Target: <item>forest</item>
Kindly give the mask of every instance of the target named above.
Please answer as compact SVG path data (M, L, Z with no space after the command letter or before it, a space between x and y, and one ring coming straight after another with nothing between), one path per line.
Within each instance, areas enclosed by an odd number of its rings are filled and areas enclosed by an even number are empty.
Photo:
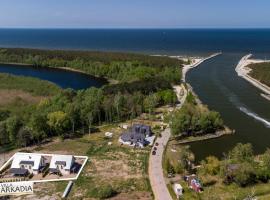
M53 86L47 87L47 83L40 81L40 83L34 83L32 78L21 77L6 75L1 75L0 77L5 83L0 84L0 89L17 89L25 91L34 95L39 95L44 96L39 103L33 104L27 104L19 100L7 106L0 106L0 146L10 148L23 147L34 144L39 144L46 139L56 136L63 138L76 137L86 134L91 134L95 129L95 127L104 123L113 123L123 121L134 118L145 112L151 114L155 108L164 105L173 105L177 102L177 98L172 88L172 85L180 82L181 74L181 61L165 57L157 57L134 54L90 52L62 51L39 50L23 49L0 49L0 62L9 63L24 63L33 65L37 67L68 67L78 69L92 75L118 80L117 84L106 85L101 88L90 88L83 90L76 91L71 89L61 89Z
M173 135L182 137L191 136L202 135L212 133L217 133L215 132L221 130L224 128L224 124L222 119L219 113L214 111L209 110L206 106L202 105L198 105L195 100L195 97L191 94L193 93L189 93L187 97L187 99L185 103L181 109L174 112L172 118L172 122L171 126L172 132Z
M123 82L129 82L137 80L156 78L161 78L170 82L171 83L179 83L181 79L181 68L183 61L174 58L157 56L152 56L139 54L125 53L102 52L80 51L47 50L27 49L0 49L0 63L18 63L29 64L38 67L66 67L78 70L94 76L117 80Z

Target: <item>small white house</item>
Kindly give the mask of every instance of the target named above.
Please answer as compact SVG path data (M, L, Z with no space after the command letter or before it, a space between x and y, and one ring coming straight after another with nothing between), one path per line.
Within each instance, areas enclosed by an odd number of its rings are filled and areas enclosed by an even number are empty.
M28 174L37 174L39 173L41 168L45 166L45 161L44 157L38 154L26 153L16 153L13 158L11 166L10 171L11 174L16 175L24 176Z
M182 196L183 194L183 189L181 185L179 184L174 184L173 188L175 193L177 197L178 198Z
M50 163L49 170L50 168L50 173L60 173L64 175L70 174L72 170L73 165L74 167L75 160L74 156L70 155L53 155Z

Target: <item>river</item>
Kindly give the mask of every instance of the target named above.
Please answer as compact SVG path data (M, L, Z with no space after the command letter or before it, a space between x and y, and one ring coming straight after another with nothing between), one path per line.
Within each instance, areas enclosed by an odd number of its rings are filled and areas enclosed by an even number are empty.
M209 155L215 155L219 157L232 148L237 142L248 143L252 143L253 146L256 153L260 153L266 150L267 147L270 147L270 102L259 95L262 92L256 88L245 80L237 76L235 69L236 65L244 54L240 53L225 53L203 63L196 68L188 72L187 76L187 80L192 86L194 90L198 95L202 102L208 105L210 109L213 109L221 113L225 123L227 125L231 128L236 130L236 133L233 135L211 140L198 142L191 144L191 149L195 154L198 161Z

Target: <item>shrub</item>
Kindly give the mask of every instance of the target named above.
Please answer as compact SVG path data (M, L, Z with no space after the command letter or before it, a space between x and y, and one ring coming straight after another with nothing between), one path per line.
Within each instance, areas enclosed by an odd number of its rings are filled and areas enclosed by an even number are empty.
M108 184L106 184L100 187L90 188L92 189L88 190L87 195L89 197L101 199L109 198L114 196L118 193L112 188L112 186Z

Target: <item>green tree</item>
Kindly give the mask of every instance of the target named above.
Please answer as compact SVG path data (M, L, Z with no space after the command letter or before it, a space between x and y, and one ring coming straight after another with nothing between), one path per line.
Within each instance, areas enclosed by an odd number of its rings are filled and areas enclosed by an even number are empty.
M188 132L190 127L191 121L191 116L181 112L182 111L176 111L174 114L173 119L172 117L171 130L173 135L180 135L184 132Z
M260 160L262 161L259 163L259 167L257 167L256 172L257 178L262 181L265 182L267 182L270 178L270 149L267 149L265 153L261 155Z
M75 103L71 103L67 105L66 108L66 113L69 120L71 124L72 128L72 133L76 132L75 131L75 128L78 123L80 117L79 114L79 105L76 105Z
M9 143L10 142L8 133L6 129L6 123L4 122L0 122L0 145L4 145Z
M244 163L241 163L237 170L234 172L235 176L234 175L234 180L237 184L241 186L245 186L249 184L254 183L256 179L254 166L247 162L242 162Z
M56 134L61 135L63 134L64 130L66 130L68 126L69 121L67 115L67 114L62 111L57 111L55 112L49 113L47 116L48 121L47 122L47 123L49 126Z
M229 158L235 163L248 162L250 163L254 161L253 149L251 144L250 143L246 144L238 143L229 153Z
M154 108L158 105L159 99L158 101L158 96L155 94L151 94L145 98L144 101L144 106L145 110L147 110L149 114L150 116L152 112L153 114Z
M13 143L15 143L18 131L21 126L21 123L18 117L14 116L10 117L6 120L6 129L9 136L9 141Z
M181 165L183 169L190 170L192 166L191 166L195 159L194 154L190 151L189 147L185 147L180 149L182 150L179 152L179 159L180 165Z
M18 145L16 146L25 147L29 145L32 144L33 139L32 136L31 132L25 128L23 127L21 127L18 132L17 137L16 143Z
M47 114L45 113L40 112L36 112L32 114L27 124L27 128L32 134L32 138L38 143L39 143L47 136L51 136L53 135L48 135L49 129L47 122Z
M212 156L208 156L205 160L201 162L202 167L201 168L203 172L203 174L217 175L220 171L220 162L216 157Z
M101 90L96 88L90 88L83 92L82 95L81 101L80 103L81 117L83 120L88 126L88 131L90 135L91 131L91 127L96 120L99 124L101 120L101 118L100 114L101 114L103 98L103 94Z

